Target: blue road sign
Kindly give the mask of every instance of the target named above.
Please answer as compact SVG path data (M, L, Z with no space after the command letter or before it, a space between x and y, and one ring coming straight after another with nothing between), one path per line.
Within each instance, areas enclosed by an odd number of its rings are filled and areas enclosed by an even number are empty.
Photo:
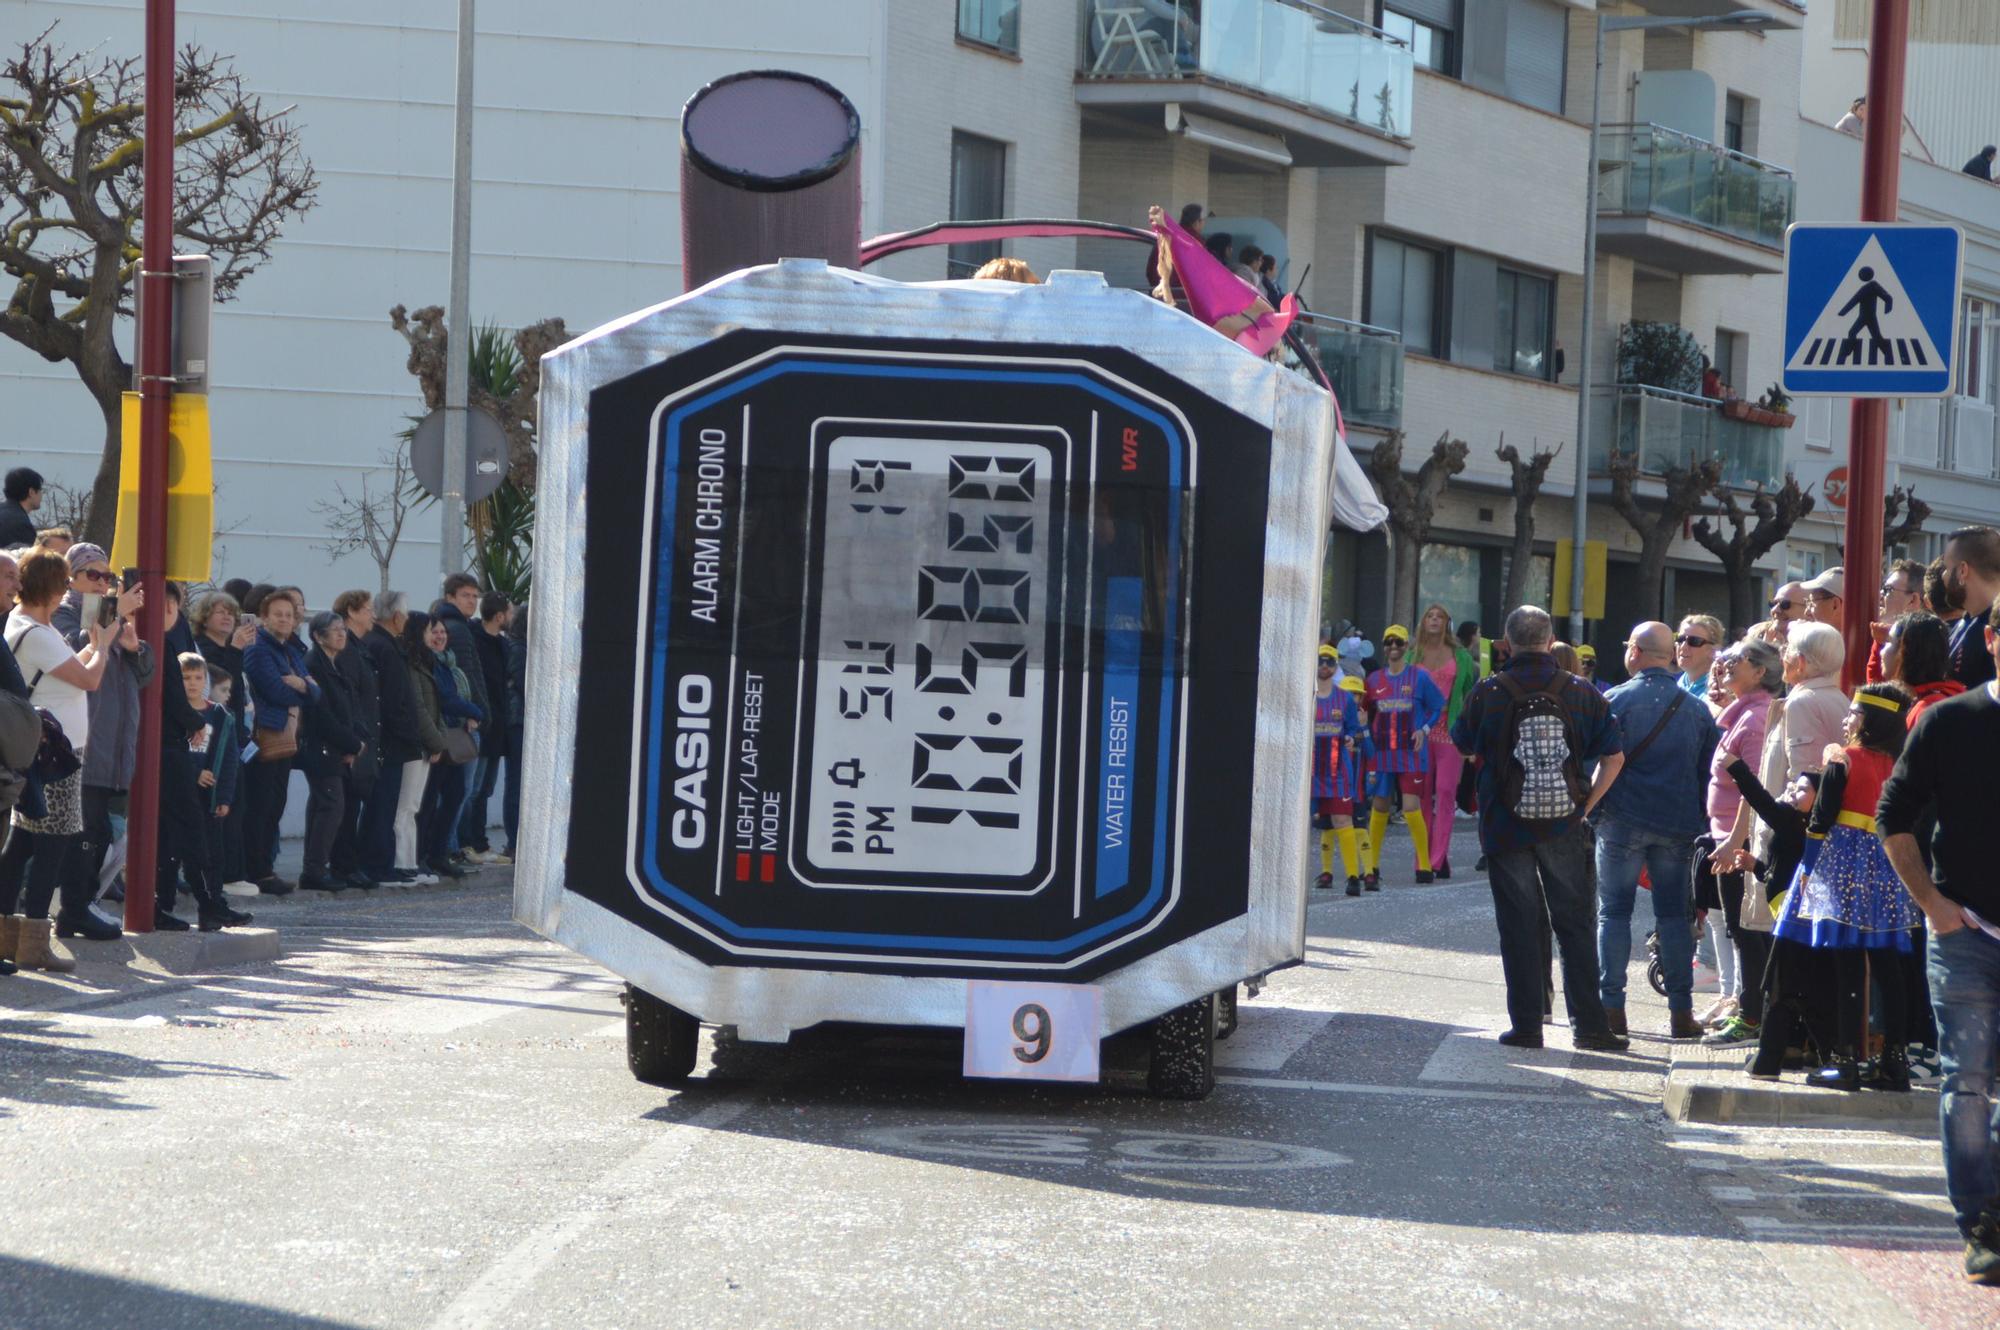
M1787 245L1783 387L1793 395L1867 397L1943 397L1953 392L1963 242L1957 227L1882 223L1797 223L1790 228Z

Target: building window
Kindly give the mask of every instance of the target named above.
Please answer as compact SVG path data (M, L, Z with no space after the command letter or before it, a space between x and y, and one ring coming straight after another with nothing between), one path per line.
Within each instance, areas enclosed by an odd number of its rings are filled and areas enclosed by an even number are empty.
M1996 386L1993 382L1993 368L2000 365L2000 348L1993 344L2000 339L2000 306L1976 297L1967 296L1964 300L1958 395L1967 398L1996 401Z
M1747 397L1756 395L1745 392L1747 372L1747 337L1742 333L1718 327L1715 332L1712 362L1725 383Z
M1453 43L1455 32L1455 0L1397 0L1380 6L1377 25L1390 36L1406 42L1412 50L1416 64L1449 75L1455 73Z
M1550 333L1553 281L1546 277L1500 268L1497 273L1495 310L1496 320L1493 367L1499 371L1546 379L1550 378Z
M957 0L957 33L962 39L1018 54L1020 0Z
M1554 0L1483 0L1465 8L1459 64L1463 80L1503 97L1556 114L1562 114L1568 49L1568 9Z
M1439 336L1442 253L1386 235L1372 236L1368 280L1368 323L1402 332L1404 349L1428 355L1438 354Z
M988 220L1006 216L1005 203L1006 145L999 141L954 130L952 140L950 206L950 220ZM997 240L953 245L949 247L948 276L968 277L987 261L1001 256L1001 245Z
M1745 130L1747 111L1745 98L1735 94L1728 94L1725 100L1723 146L1734 152L1747 152Z

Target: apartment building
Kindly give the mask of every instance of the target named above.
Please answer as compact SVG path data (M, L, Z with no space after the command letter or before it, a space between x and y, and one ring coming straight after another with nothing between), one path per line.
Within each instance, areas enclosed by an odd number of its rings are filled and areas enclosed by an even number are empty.
M1489 622L1500 610L1514 511L1496 444L1565 449L1538 503L1530 595L1541 598L1572 512L1591 61L1599 16L1722 15L1734 0L1057 0L757 0L738 6L660 6L613 0L555 11L520 0L481 0L472 282L475 317L511 326L558 313L579 330L680 290L677 109L706 80L747 67L793 67L828 78L855 102L863 122L864 230L875 234L949 217L1076 216L1141 224L1147 205L1206 204L1209 228L1265 248L1316 313L1311 332L1340 391L1357 449L1402 428L1411 467L1445 431L1471 443L1470 465L1446 492L1422 558L1422 597ZM321 205L280 242L270 266L216 314L214 391L224 575L294 569L314 596L370 577L365 559L330 564L295 497L368 470L417 403L385 311L445 298L453 8L447 0L358 0L334 16L251 0L224 9L182 6L182 37L233 53L252 90L297 110L322 179ZM1776 25L1760 33L1669 28L1606 35L1593 356L1592 536L1611 546L1610 641L1636 613L1635 536L1605 503L1604 455L1613 442L1654 470L1704 451L1725 453L1735 480L1776 479L1785 441L1688 398L1614 386L1617 329L1632 318L1681 323L1748 395L1777 377L1776 293L1797 142L1799 8L1785 0L1744 0ZM8 449L72 484L86 476L97 447L94 407L64 371L0 343L0 372L16 426ZM1340 534L1332 544L1330 611L1378 624L1389 616L1387 536ZM22 0L6 20L28 36L54 18L66 44L138 48L139 0L84 7ZM1144 285L1144 246L1039 239L1013 248L1035 268L1096 267L1119 285ZM1713 559L1683 539L1669 552L1669 606L1719 608L1726 597ZM963 273L993 252L968 246L899 256L881 270L911 280ZM437 560L421 529L398 560L397 579L421 586Z
M1131 219L1148 203L1206 202L1216 229L1276 254L1315 312L1314 337L1339 389L1357 449L1401 428L1409 469L1447 432L1471 444L1467 468L1443 494L1421 556L1419 599L1491 624L1500 612L1514 528L1509 473L1496 447L1564 449L1538 501L1529 598L1547 600L1555 542L1572 525L1591 77L1598 17L1717 16L1741 7L1702 1L1604 5L1553 0L1338 0L1325 8L1279 0L1205 0L1201 5L1082 0L1086 31L1075 95L1083 110L1079 204L1085 215ZM1792 218L1800 8L1766 0L1763 32L1660 27L1607 34L1601 99L1602 155L1592 349L1591 537L1609 543L1608 640L1654 609L1639 604L1636 533L1608 507L1607 452L1637 452L1647 472L1718 452L1736 485L1782 476L1783 431L1730 420L1700 398L1616 384L1618 329L1633 319L1685 326L1736 388L1753 397L1778 376L1777 302L1784 228ZM1329 613L1375 624L1411 611L1390 603L1388 534L1335 533L1330 561ZM1668 608L1726 610L1727 586L1711 555L1683 537L1668 552ZM1085 243L1078 261L1138 286L1143 255Z
M353 0L338 6L306 6L274 0L182 1L178 38L230 56L247 89L272 109L291 106L320 181L318 206L285 232L267 265L214 313L210 401L216 456L217 576L298 582L317 606L346 586L375 586L378 572L366 554L329 558L324 518L307 503L372 473L421 400L387 311L447 300L457 6L450 0ZM842 88L860 111L867 229L883 229L888 6L875 0L717 6L609 0L555 7L520 0L478 0L471 299L474 320L515 328L554 315L578 331L680 293L679 108L706 81L748 68L785 66L817 75ZM0 339L1 456L87 490L102 444L103 422L73 373ZM143 47L143 0L14 0L0 7L0 41L20 45L55 23L55 41L110 58L135 56ZM439 522L435 507L413 515L393 564L393 582L416 592L437 586Z
M1979 148L2000 138L2000 7L1968 0L1921 0L1913 6L1899 213L1900 221L1956 225L1965 232L1965 266L1958 320L1958 379L1952 397L1890 402L1886 485L1907 487L1933 509L1923 528L1899 548L1908 556L1927 561L1941 551L1943 534L1959 526L2000 520L2000 190L1959 170ZM1817 221L1858 218L1861 141L1830 127L1866 83L1866 0L1842 0L1831 7L1814 7L1804 31L1805 53L1799 138L1800 216ZM1793 530L1786 553L1789 572L1806 575L1840 562L1850 406L1844 398L1801 402L1801 426L1788 441L1787 464L1816 497L1817 509Z
M1956 171L1986 145L2000 143L2000 50L2000 6L1989 0L1911 0L1907 48L1903 146L1906 155ZM1806 57L1801 88L1801 113L1813 122L1832 125L1856 97L1865 94L1872 0L1823 0L1808 9L1803 34Z

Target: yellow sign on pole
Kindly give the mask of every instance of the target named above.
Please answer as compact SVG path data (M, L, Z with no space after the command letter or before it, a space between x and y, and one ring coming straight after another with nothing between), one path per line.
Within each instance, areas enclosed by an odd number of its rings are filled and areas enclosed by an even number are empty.
M208 397L198 394L177 393L172 397L168 428L166 577L185 582L208 581L212 566L214 493ZM123 393L121 424L122 445L116 527L111 558L115 570L137 566L137 543L141 398L136 392Z
M1607 573L1607 542L1598 540L1585 541L1583 589L1583 617L1590 620L1600 620L1604 617ZM1569 589L1573 556L1573 541L1564 539L1557 542L1552 583L1550 612L1559 622L1574 612Z

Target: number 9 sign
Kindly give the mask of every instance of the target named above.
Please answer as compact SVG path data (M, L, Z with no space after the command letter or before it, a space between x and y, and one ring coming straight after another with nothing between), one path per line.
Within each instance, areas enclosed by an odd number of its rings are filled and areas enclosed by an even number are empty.
M1102 990L1096 985L968 981L964 1073L968 1077L1096 1082L1099 1078L1099 1045L1102 1022Z

